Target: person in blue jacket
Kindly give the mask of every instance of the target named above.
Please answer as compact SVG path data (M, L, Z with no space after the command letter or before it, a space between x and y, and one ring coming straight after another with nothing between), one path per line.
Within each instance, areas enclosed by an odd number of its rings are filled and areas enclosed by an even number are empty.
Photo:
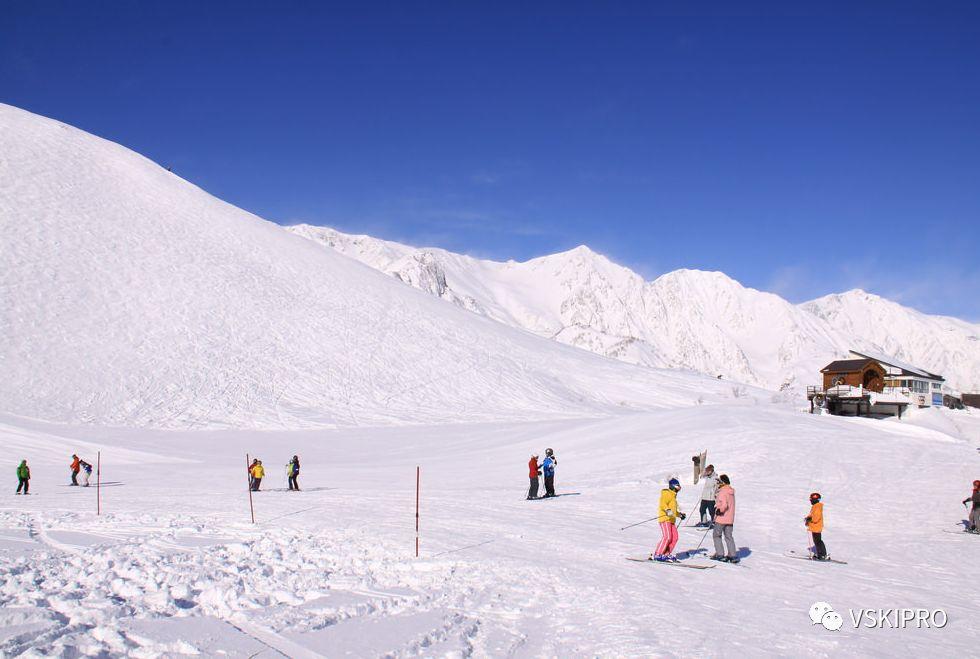
M542 464L542 468L545 482L546 493L543 497L556 497L554 484L555 470L557 465L557 461L552 448L546 449L546 457Z

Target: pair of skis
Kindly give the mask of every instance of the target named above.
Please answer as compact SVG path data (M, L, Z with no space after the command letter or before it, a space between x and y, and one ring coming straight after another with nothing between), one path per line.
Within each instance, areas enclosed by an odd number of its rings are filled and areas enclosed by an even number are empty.
M677 562L657 561L649 557L626 557L628 560L638 562L685 568L702 570L707 569L713 569L716 565L710 565L696 564L685 562Z
M716 566L697 563L657 561L649 557L626 557L629 561L680 567L692 569L711 569ZM805 554L791 550L783 554L789 558L824 563L831 563L843 565L847 565L847 562L829 558L819 559L811 554ZM741 562L737 564L724 562L729 565L736 565L741 566Z

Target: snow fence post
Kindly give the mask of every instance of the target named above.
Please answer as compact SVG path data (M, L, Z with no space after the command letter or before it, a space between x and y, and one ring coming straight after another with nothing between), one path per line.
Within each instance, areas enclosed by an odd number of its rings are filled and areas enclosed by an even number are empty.
M101 471L101 454L100 450L97 454L97 516L101 516L101 496L100 487L101 481L100 477Z
M416 491L416 500L415 523L416 536L415 541L415 553L417 559L419 556L419 523L420 517L419 512L420 490L420 466L417 466Z
M251 523L255 524L254 508L253 501L251 484L251 480L248 476L249 472L250 457L248 453L246 453L247 481L248 493L250 509L251 517Z

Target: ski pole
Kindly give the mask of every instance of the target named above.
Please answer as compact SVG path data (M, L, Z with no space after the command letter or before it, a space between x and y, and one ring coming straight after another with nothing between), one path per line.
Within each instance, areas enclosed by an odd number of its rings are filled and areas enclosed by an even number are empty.
M702 546L709 532L710 532L714 529L710 525L702 536L701 540L695 550L695 551L699 550Z
M687 517L693 519L693 515L696 510L698 510L700 503L700 501L699 501L695 503L690 512L688 513ZM689 524L686 526L696 526L696 524Z
M664 514L659 516L655 517L644 520L643 521L628 525L624 527L620 528L620 531L637 526L666 517Z

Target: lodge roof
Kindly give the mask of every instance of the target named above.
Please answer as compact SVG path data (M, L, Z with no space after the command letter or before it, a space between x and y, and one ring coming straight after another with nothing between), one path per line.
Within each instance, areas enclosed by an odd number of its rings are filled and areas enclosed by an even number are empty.
M845 373L860 372L870 363L877 363L875 359L866 358L862 359L836 360L824 367L820 372L827 373Z
M945 381L943 376L925 370L921 368L901 361L897 359L873 353L862 353L851 349L851 354L864 358L873 359L885 366L889 366L900 370L902 376L915 376L938 381ZM858 361L856 360L847 360L850 361Z

